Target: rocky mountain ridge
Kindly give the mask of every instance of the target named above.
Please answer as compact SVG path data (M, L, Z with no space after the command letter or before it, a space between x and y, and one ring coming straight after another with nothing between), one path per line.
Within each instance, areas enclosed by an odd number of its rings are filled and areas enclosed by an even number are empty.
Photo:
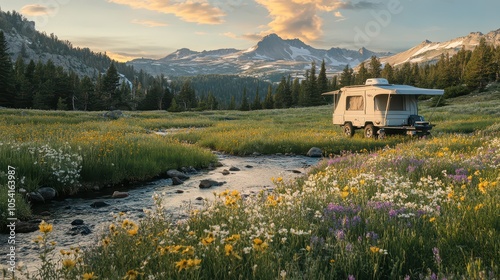
M287 74L303 75L306 69L309 69L313 60L319 65L324 60L328 72L333 73L341 71L348 64L352 67L369 58L373 55L381 56L389 53L376 53L364 48L357 51L340 48L332 48L328 50L317 49L304 43L298 39L283 39L274 33L264 37L256 45L245 50L225 49L198 52L183 48L178 50L161 59L156 60L143 58L130 61L126 63L137 69L141 69L153 75L162 74L169 76L189 76L201 74L236 74L266 78L274 75L280 77Z
M500 46L500 29L485 34L478 32L472 32L466 36L459 37L445 42L432 42L428 40L425 40L418 45L405 51L389 56L381 57L380 60L382 64L388 63L394 66L397 66L407 62L414 63L433 63L437 62L442 54L449 54L451 57L463 48L467 50L473 50L479 43L482 38L486 39L486 43L496 46Z

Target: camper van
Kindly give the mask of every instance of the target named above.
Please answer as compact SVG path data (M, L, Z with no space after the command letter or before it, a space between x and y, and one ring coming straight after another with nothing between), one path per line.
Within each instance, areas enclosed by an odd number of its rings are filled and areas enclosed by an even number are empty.
M433 126L418 114L418 105L417 107L418 96L422 95L443 96L444 90L437 89L426 89L410 86L389 84L386 79L378 78L366 80L365 85L344 87L339 90L325 93L322 95L333 95L333 124L342 126L344 134L349 137L353 136L356 129L363 129L365 138L370 138L383 137L387 134L404 134L420 136L428 135Z

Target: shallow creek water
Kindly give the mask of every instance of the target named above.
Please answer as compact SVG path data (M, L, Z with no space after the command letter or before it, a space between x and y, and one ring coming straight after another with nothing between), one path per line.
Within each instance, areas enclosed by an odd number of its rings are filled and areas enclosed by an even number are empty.
M68 250L71 246L85 248L97 243L99 237L114 219L111 213L126 212L128 218L137 221L145 216L142 209L150 209L154 206L152 196L156 193L162 197L165 208L176 218L182 218L187 217L186 210L188 205L193 208L202 208L205 200L212 200L215 192L219 193L227 189L239 191L243 194L248 194L265 189L273 188L272 178L282 177L286 180L305 175L309 167L313 166L318 163L320 159L301 156L284 156L280 155L245 157L238 157L226 155L219 155L219 161L222 166L210 171L203 171L193 174L189 174L190 178L181 185L174 186L171 179L161 179L143 184L137 187L119 190L130 194L125 198L112 198L109 191L96 192L89 196L74 197L53 201L41 207L36 207L34 214L49 223L53 224L53 231L51 235L57 243L56 254L61 249ZM31 241L40 233L38 232L16 234L16 263L26 265L30 271L37 268L39 250L37 245ZM7 243L8 235L0 233L0 270L6 268L9 245ZM83 220L85 226L91 231L88 235L70 231L76 227L70 224L77 219ZM207 189L199 189L200 180L209 179L219 182L224 182L223 186L218 186ZM103 201L110 206L94 208L90 205L97 201ZM228 171L230 167L236 167L241 171L232 171L226 175L222 174L223 169ZM40 216L44 211L47 216Z

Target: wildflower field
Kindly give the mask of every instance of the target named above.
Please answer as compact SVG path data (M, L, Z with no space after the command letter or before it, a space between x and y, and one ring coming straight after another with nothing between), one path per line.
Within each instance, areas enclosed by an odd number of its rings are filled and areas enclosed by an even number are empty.
M1 138L0 159L25 171L23 185L50 182L69 192L78 190L80 185L126 181L132 173L121 173L132 168L138 168L143 159L149 167L133 176L138 180L152 176L166 167L203 166L214 160L208 148L246 156L252 153L304 153L314 145L325 150L325 159L305 176L293 181L279 177L273 179L276 188L253 194L242 193L228 189L217 189L203 210L186 209L190 217L183 221L167 215L162 203L163 194L154 195L155 204L143 220L131 220L126 213L114 213L115 219L92 248L55 251L56 237L51 234L53 224L42 222L36 243L40 246L41 267L38 271L25 276L31 279L499 279L500 272L500 99L483 97L474 104L485 110L470 109L470 100L457 99L456 103L437 109L433 117L438 125L429 139L390 137L383 140L365 140L358 134L352 139L343 138L339 129L331 125L331 107L245 112L207 112L172 114L162 112L132 113L120 120L104 120L96 114L45 112L32 112L28 122L18 111L0 111ZM49 167L40 172L42 161L59 164L77 171L54 174ZM156 130L166 131L165 137L149 132ZM422 113L430 116L430 110L424 107Z

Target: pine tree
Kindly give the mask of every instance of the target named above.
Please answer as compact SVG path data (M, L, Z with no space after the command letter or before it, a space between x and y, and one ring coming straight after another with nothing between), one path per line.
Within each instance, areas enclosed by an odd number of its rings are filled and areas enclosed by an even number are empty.
M359 85L363 85L369 77L369 74L364 62L362 62L358 71L358 75L357 73L356 78L355 84Z
M321 100L323 100L321 94L327 92L329 88L328 83L328 79L326 74L326 70L325 61L323 60L321 65L320 72L318 76L317 83L318 91L317 93L320 101L319 103L318 105L322 103Z
M254 110L258 110L262 109L262 105L259 94L259 89L257 86L257 88L254 100L251 106L251 109Z
M493 53L491 47L487 45L485 40L486 39L482 38L478 46L474 50L471 55L470 59L466 67L465 80L469 88L473 89L477 89L480 91L484 90L488 82L494 79L495 75L494 67L492 63Z
M228 105L228 110L236 110L236 105L235 96L233 95L231 95L230 102L229 107Z
M13 67L8 51L7 43L5 39L3 31L0 31L0 106L13 107L15 98L14 93L15 88Z
M372 56L370 60L369 67L369 73L368 73L370 78L377 78L381 77L381 66L382 66L379 60L376 56Z
M348 63L343 70L340 77L340 85L341 87L348 86L352 84L353 73L353 69L351 68L350 67Z
M286 80L284 76L282 76L281 80L276 90L276 92L274 96L274 108L286 108L285 100L286 90Z
M216 98L211 91L210 91L207 98L207 109L212 110L217 110L218 108L218 102Z
M249 111L250 109L250 105L248 100L246 87L245 86L243 90L242 101L239 110L244 111Z
M274 107L273 96L273 92L271 84L270 86L269 84L268 89L263 105L263 108L266 109L273 109Z
M122 101L119 92L118 88L120 79L116 68L114 63L112 63L107 70L106 74L102 77L102 85L101 90L103 95L103 99L102 101L108 109L113 108L117 105Z
M299 98L301 87L300 82L298 78L295 78L293 82L291 90L292 100L292 106L297 106L299 102Z
M310 73L309 73L306 86L305 101L305 106L313 106L318 105L320 101L320 97L318 93L318 84L316 74L316 65L314 61L313 61L311 65Z
M386 63L382 71L381 72L381 77L382 77L388 80L389 83L393 83L394 81L394 68L388 63Z

